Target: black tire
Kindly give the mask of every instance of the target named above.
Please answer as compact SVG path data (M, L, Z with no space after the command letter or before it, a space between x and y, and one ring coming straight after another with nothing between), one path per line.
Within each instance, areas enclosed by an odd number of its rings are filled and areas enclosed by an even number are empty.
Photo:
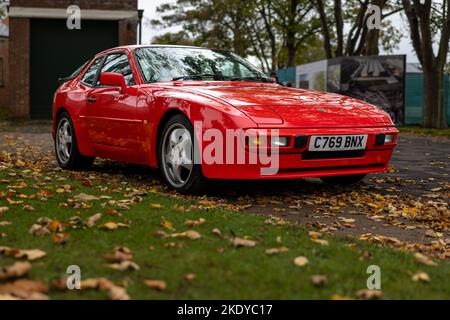
M76 170L89 169L92 165L96 157L88 157L81 154L78 147L76 135L74 126L71 118L68 112L64 111L58 116L57 123L57 127L55 139L55 151L57 160L59 165L62 169L69 170ZM71 140L70 147L67 143L68 156L63 156L58 146L60 141L59 134L59 129L63 124L67 124L69 129L71 133Z
M364 179L366 175L364 174L360 174L362 175L353 175L339 176L321 177L320 179L325 183L331 185L349 185L356 184L360 182Z
M176 183L170 173L171 167L167 162L164 155L165 144L167 143L166 139L168 138L172 131L178 128L182 130L184 128L189 132L192 146L191 155L191 161L195 152L199 151L194 149L195 145L193 142L195 138L194 133L194 129L191 123L184 115L178 114L169 119L165 125L158 139L158 164L164 181L168 187L175 190L180 193L187 194L198 194L207 188L208 180L203 174L201 164L197 164L193 163L189 174L185 173L186 177L183 183Z

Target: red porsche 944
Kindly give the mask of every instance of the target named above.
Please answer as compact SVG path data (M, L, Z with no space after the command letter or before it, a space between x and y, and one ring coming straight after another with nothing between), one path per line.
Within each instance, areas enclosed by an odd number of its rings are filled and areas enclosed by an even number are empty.
M119 47L100 53L62 82L54 97L53 113L54 119L53 133L58 164L65 169L82 169L91 165L96 157L110 159L160 168L163 179L170 187L182 192L197 192L214 179L289 179L317 177L328 183L354 183L363 179L366 174L386 171L396 143L398 132L388 114L373 105L348 97L335 94L283 87L242 58L230 52L193 47L152 45Z

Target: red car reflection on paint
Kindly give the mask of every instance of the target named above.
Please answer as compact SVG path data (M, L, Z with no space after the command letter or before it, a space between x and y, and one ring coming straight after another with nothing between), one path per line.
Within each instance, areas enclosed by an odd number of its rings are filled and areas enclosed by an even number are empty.
M55 94L53 110L54 120L53 133L58 164L65 169L81 169L91 165L96 157L110 159L160 168L163 178L169 186L181 192L197 192L214 179L289 179L309 177L318 177L329 183L354 183L363 179L366 174L386 171L396 143L398 133L387 113L370 104L340 95L289 88L279 85L243 59L227 51L190 47L156 45L119 47L100 53L65 80ZM278 154L276 170L270 174L262 174L263 163L238 162L233 154L227 158L228 149L213 151L216 161L196 161L195 155L203 155L212 139L204 139L212 129L217 133L244 131L245 135L236 135L237 142L230 151L249 155L263 145L269 155Z

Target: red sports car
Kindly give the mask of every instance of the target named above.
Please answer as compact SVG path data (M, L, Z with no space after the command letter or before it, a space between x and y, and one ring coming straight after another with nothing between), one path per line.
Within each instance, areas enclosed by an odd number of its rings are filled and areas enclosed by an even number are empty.
M77 169L89 167L96 157L105 158L160 168L163 178L169 186L181 192L195 192L205 187L212 179L286 179L317 177L328 183L352 183L360 181L366 174L386 171L399 134L387 113L370 104L340 95L283 87L243 59L231 52L194 47L153 45L119 47L102 52L65 79L55 95L53 108L54 122L53 133L58 164L65 169Z

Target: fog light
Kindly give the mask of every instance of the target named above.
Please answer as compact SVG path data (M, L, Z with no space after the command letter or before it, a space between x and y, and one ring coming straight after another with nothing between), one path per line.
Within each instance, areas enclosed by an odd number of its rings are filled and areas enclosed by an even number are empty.
M394 140L394 135L392 134L387 134L386 136L385 134L385 139L384 143L387 144L392 144Z
M285 147L289 146L289 142L290 142L288 137L271 137L271 146L274 147Z

